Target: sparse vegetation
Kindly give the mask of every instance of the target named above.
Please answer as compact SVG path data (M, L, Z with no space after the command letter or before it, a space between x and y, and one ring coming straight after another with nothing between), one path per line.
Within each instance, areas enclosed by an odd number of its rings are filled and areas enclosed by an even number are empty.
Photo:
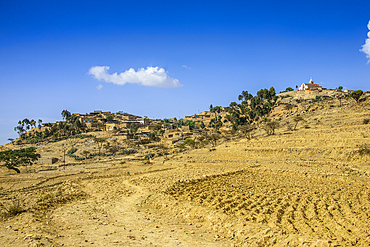
M18 198L14 198L7 201L9 202L6 205L0 202L0 205L4 211L1 213L2 218L6 218L15 216L25 211L21 204L21 200Z
M363 145L359 145L359 148L357 152L361 155L369 155L370 153L370 145L368 144L361 144Z
M244 91L240 98L242 102L234 102L217 112L217 119L222 120L222 126L207 126L215 116L207 111L195 121L189 121L193 116L178 121L179 125L173 120L157 120L147 129L141 127L132 136L126 135L129 125L118 132L105 131L75 134L71 136L69 131L76 130L70 116L66 122L36 130L42 135L46 129L53 133L48 139L62 142L44 142L37 145L39 153L47 153L45 162L33 166L36 172L19 176L4 168L0 190L3 195L0 208L3 217L15 216L24 210L31 212L2 223L4 231L2 243L9 242L16 235L29 229L39 229L38 236L33 232L26 236L36 244L48 244L46 229L54 229L52 234L72 237L55 239L55 244L72 245L87 236L98 234L100 239L104 239L105 234L120 228L124 222L133 222L129 228L134 230L144 228L143 232L152 231L140 221L137 225L134 220L144 214L152 219L158 211L164 223L181 209L188 222L186 214L195 208L201 222L210 210L216 210L221 217L212 219L212 224L234 225L235 233L224 227L218 228L224 238L220 244L235 241L249 246L257 242L248 242L244 235L238 238L236 231L243 231L258 223L258 232L262 232L260 226L277 225L284 234L272 229L267 231L274 234L274 239L257 236L266 245L286 245L288 240L299 242L300 234L309 236L315 228L315 236L306 240L315 241L329 235L338 238L332 241L344 246L349 243L364 246L368 245L366 226L370 223L365 211L369 205L366 163L370 150L367 140L369 119L367 100L360 107L349 104L342 108L334 108L340 105L330 100L341 92L334 90L321 93L310 92L301 98L304 92L291 92L283 101L280 97L277 108L273 97L267 96L266 90L262 90L254 97ZM302 215L311 215L315 207L321 209L314 214L323 219L324 228L317 228L317 221L309 217L296 217L279 221L280 213L283 220L291 216L291 205L296 206L296 212ZM61 181L75 181L92 200L73 201L77 189ZM49 163L54 156L61 160L63 144L66 149L66 158L70 163L66 171L60 169L60 164ZM195 233L200 225L207 235L208 227L191 217L192 226ZM245 211L246 203L260 200L269 204L249 204L254 209ZM20 203L13 198L18 191L27 198ZM161 219L155 218L159 227L168 233L172 226L160 225ZM84 232L76 232L74 226L88 222L89 228L82 224ZM23 144L35 133L33 129L24 134ZM119 214L119 222L113 226L110 217ZM94 137L105 139L100 149ZM357 207L338 207L342 205L347 205L349 201ZM123 242L128 239L115 235L115 239ZM16 146L15 142L6 144L4 148ZM55 207L68 201L68 207ZM107 231L94 231L103 225ZM303 130L309 127L305 120L314 127L308 131ZM144 197L145 210L138 208L143 202ZM311 103L317 94L320 101ZM189 128L177 129L188 123ZM102 118L106 119L109 113L103 113ZM299 133L286 131L301 129ZM139 245L147 241L137 239ZM14 245L24 241L23 236ZM284 131L277 131L280 126L284 127ZM336 236L342 236L347 240L342 240ZM178 234L176 228L171 234ZM7 238L6 233L14 234ZM74 159L84 161L75 163ZM331 92L330 97L323 97ZM344 146L343 138L347 138ZM59 184L61 189L55 190ZM293 233L288 230L295 228Z
M251 138L252 140L253 132L254 132L256 128L254 126L250 125L241 125L243 126L239 126L240 133L246 138L250 140Z
M351 91L350 97L354 99L354 101L355 99L358 104L359 102L359 101L362 95L363 95L363 91L361 90L357 90L352 92Z
M297 116L293 118L293 120L295 123L293 130L296 130L296 128L299 122L304 121L303 117L301 116Z
M4 162L3 166L4 166L17 172L18 174L21 171L17 168L22 165L31 165L41 157L40 154L36 153L36 148L34 147L30 147L28 148L21 149L15 150L9 150L0 152L0 162Z
M106 138L94 138L94 141L97 146L99 151L99 155L101 154L101 150L103 146L106 141Z
M273 135L275 134L275 130L280 127L280 123L277 121L270 121L266 122L263 126L264 131L265 130L268 135Z
M217 144L217 142L221 137L219 133L215 133L211 134L209 137L208 135L208 139L211 143L214 148Z

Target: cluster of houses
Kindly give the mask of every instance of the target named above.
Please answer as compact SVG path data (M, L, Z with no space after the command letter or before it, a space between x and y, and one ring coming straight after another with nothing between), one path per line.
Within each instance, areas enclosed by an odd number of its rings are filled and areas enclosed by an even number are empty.
M132 138L133 135L140 139L148 139L149 134L159 125L161 129L160 133L162 141L167 141L173 143L179 140L189 137L195 138L194 135L201 134L201 132L207 131L207 128L203 129L198 128L194 129L190 129L189 126L178 126L176 118L170 119L166 121L158 119L156 120L121 112L115 113L99 111L95 111L87 114L73 114L77 117L81 124L85 126L88 131L106 131L119 132L120 135L126 135L126 138ZM183 117L183 123L189 120L200 124L202 121L207 127L211 119L215 118L216 114L209 111L205 111L198 114ZM323 88L318 84L315 84L312 79L307 83L302 83L298 91L322 91ZM225 108L221 108L221 112L217 113L217 116L223 116L227 114ZM131 125L135 125L137 131L134 134L130 132ZM50 126L54 124L59 124L58 123L45 123L44 126ZM278 105L285 102L279 101ZM131 136L128 136L129 131Z
M121 112L115 113L99 111L95 111L85 114L81 114L75 113L73 114L88 131L104 131L116 133L130 139L134 137L142 141L149 140L149 134L160 126L161 131L156 130L163 142L174 143L180 140L183 140L187 138L194 138L194 135L199 135L206 130L191 129L187 126L178 126L176 118L170 119L166 121L159 119L151 119ZM210 113L206 111L199 114L184 117L183 122L189 120L197 122L203 121L208 124L212 117L214 119L214 113ZM57 122L55 123L44 123L45 128L60 124ZM135 133L131 133L132 125L134 125L136 131Z
M126 113L116 113L96 111L89 113L85 114L75 114L78 118L81 123L85 125L89 129L100 131L107 131L123 129L129 129L132 124L134 124L138 127L148 125L151 119L141 117ZM111 120L110 117L108 117L111 116Z

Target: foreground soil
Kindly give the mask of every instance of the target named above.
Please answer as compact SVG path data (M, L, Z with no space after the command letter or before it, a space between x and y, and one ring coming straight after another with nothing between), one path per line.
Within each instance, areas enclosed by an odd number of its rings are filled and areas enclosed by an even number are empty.
M286 131L281 127L273 137L257 132L254 139L232 139L217 146L215 150L210 147L192 150L169 156L167 161L160 157L147 164L137 161L116 162L112 160L96 160L53 170L43 170L37 167L32 167L33 173L24 170L22 174L14 174L5 169L1 171L1 203L8 209L19 201L24 212L15 216L5 217L0 223L0 246L7 246L305 246L370 246L370 186L369 179L370 169L369 156L358 154L359 146L369 143L370 124L363 124L363 118L370 118L368 106L354 106L349 107L325 108L305 116L307 128L300 127L295 131Z

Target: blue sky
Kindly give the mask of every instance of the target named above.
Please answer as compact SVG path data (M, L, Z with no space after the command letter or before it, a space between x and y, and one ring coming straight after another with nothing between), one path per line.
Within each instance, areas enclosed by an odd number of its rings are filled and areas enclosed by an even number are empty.
M326 88L335 88L341 85L348 89L370 90L370 66L368 62L370 41L362 53L360 50L368 37L370 1L166 1L0 1L0 81L1 89L0 144L6 143L8 138L18 136L13 129L22 118L41 119L45 122L61 120L61 110L66 109L72 112L83 113L99 110L115 112L122 111L152 118L181 117L207 110L210 104L226 106L235 100L243 89L255 94L259 89L274 86L277 92L312 79Z

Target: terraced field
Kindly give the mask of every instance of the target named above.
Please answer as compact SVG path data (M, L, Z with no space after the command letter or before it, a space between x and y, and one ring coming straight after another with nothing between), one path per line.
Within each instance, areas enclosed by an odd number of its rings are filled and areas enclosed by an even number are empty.
M262 128L258 128L250 141L235 134L218 141L216 148L210 145L202 148L185 150L169 155L168 159L157 157L149 162L134 160L109 159L78 163L53 170L46 170L33 166L34 172L29 171L21 174L12 174L3 169L0 178L0 203L9 207L20 200L22 213L9 217L5 217L0 222L0 246L207 246L317 246L370 246L370 155L359 153L360 148L370 145L370 125L363 120L370 119L370 99L360 105L349 102L341 107L333 107L334 101L320 103L313 112L303 108L280 120L281 125L274 135L268 136ZM298 125L295 131L291 131L292 117L300 112L306 121ZM39 148L40 153L60 150L61 144L56 143ZM86 143L80 143L80 147L86 147ZM1 213L6 211L3 206Z
M245 170L231 175L224 175L189 183L177 183L166 191L180 201L190 201L194 204L218 210L250 222L267 224L271 227L278 227L290 233L303 234L322 239L332 239L351 244L368 245L370 232L369 207L370 209L369 184L361 180L351 180L335 176L314 176L301 174L264 171Z

